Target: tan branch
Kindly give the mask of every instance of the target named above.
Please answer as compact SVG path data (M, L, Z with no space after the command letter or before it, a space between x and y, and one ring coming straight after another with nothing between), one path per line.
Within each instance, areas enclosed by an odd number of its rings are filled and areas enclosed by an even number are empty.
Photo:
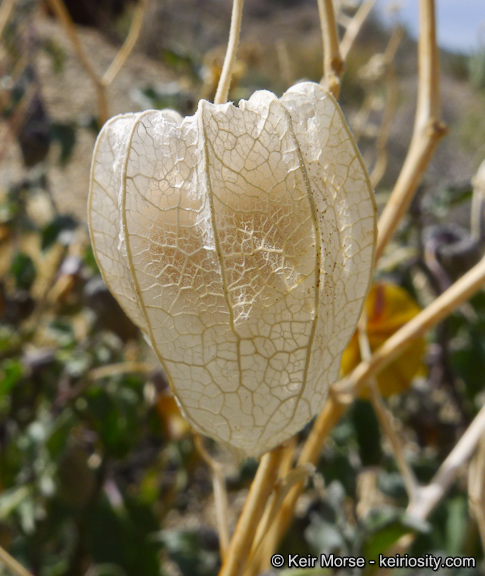
M419 69L417 106L414 130L410 147L400 174L390 198L379 220L378 226L379 232L376 251L376 261L380 257L406 211L417 187L433 155L439 141L446 133L446 128L440 119L439 66L438 51L436 42L435 9L434 0L420 0L420 32L418 46Z
M387 366L398 356L416 339L423 336L427 331L436 325L483 287L485 282L485 257L426 308L396 332L374 353L369 361L361 362L346 379L335 385L336 391L355 394L365 385L369 379L374 376Z
M0 39L6 26L9 20L16 0L4 0L0 6Z
M139 36L146 8L148 4L148 0L141 0L137 7L135 14L132 20L128 35L124 43L106 72L103 76L96 72L84 50L78 36L75 25L63 1L61 0L47 0L51 8L65 29L80 63L89 77L92 81L96 90L99 124L102 125L108 120L109 116L107 94L106 90L119 72L131 53Z
M387 164L387 160L388 156L386 147L389 138L392 121L398 98L398 85L393 64L397 49L404 35L404 31L402 27L397 27L394 30L385 53L384 58L386 70L387 98L379 133L376 143L376 149L377 157L374 167L370 176L371 184L375 188L384 174Z
M14 576L32 576L32 574L27 570L16 560L5 550L0 546L0 564L3 563L7 568L7 569L11 571Z
M197 432L194 436L195 440L195 444L199 452L211 471L216 513L216 520L219 537L219 541L221 560L224 562L226 558L229 545L228 512L228 508L229 510L225 478L223 471L222 465L214 460L206 450L203 444L202 438Z
M285 453L284 447L280 446L262 457L256 474L230 544L226 560L223 564L219 576L239 576L243 573L257 527L263 515L266 505L276 483L280 465Z
M129 31L124 43L106 72L102 77L102 81L105 86L107 86L111 84L131 54L138 39L142 26L149 0L139 0L139 1L132 20Z
M130 373L152 373L157 368L153 364L141 362L132 362L124 362L103 366L90 370L88 374L88 380L95 380L108 377Z
M345 61L355 41L355 40L371 11L374 6L376 0L364 0L348 25L344 36L340 45L340 53L343 60Z
M4 159L10 147L12 141L18 136L29 116L30 106L35 95L35 88L31 83L26 90L11 116L5 124L7 129L0 139L0 162Z
M469 506L472 516L475 518L480 536L483 550L485 551L485 435L482 435L478 448L470 464L468 475L468 484Z
M420 337L428 330L437 324L484 286L485 282L485 257L480 262L425 309L399 330L380 347L371 357L368 361L361 362L348 377L331 387L329 397L322 411L317 418L305 443L298 461L298 465L309 463L316 465L324 442L339 420L354 397L362 387L366 385L369 379L375 376L405 350L415 339ZM291 521L298 498L303 488L303 483L299 483L290 491L283 504L277 522L279 529L279 542L285 533Z
M76 31L76 28L66 7L62 0L48 0L49 5L64 27L79 60L86 73L92 81L96 90L99 121L100 125L104 124L109 117L106 90L101 78L94 69L82 46Z
M88 75L95 84L99 84L101 80L91 63L84 50L77 34L75 25L63 1L61 0L48 0L49 5L66 30L72 45L81 64Z
M414 499L420 488L415 475L405 458L403 443L394 430L392 423L392 415L385 405L379 392L375 380L370 383L371 393L371 400L374 410L383 430L391 445L393 454L400 472L403 478L405 487L410 501Z
M214 101L215 104L221 104L227 101L235 63L240 34L244 0L233 0L233 7L232 11L230 32L228 46L223 66Z
M298 460L298 466L303 466L309 464L317 465L323 443L340 419L346 410L348 403L342 401L343 397L338 398L331 389L329 395L322 411L317 418L311 430L310 434L303 447L302 452ZM274 524L278 536L274 540L274 547L273 551L265 550L267 560L283 537L287 530L292 520L297 501L304 487L304 482L302 481L293 486L286 497L281 508L277 519ZM351 400L350 395L347 399Z
M479 442L485 434L485 406L483 406L470 425L439 469L430 483L426 486L421 488L416 498L410 504L407 510L408 514L421 519L426 519L431 512L442 499L454 481L461 466L471 458Z
M392 425L392 414L386 407L383 401L375 378L371 378L369 384L371 396L370 397L374 411L383 430L391 445L396 462L403 478L410 502L414 498L419 488L418 483L413 471L407 462L404 456L404 450L402 442L398 437ZM371 360L372 354L367 333L367 315L364 307L358 326L358 338L361 358L366 361Z
M340 92L340 82L344 69L344 62L340 54L338 33L333 3L333 0L318 0L318 5L322 31L322 37L324 53L324 76L323 80L327 88L337 100Z
M259 553L264 552L263 546L267 537L271 538L271 532L281 505L289 491L294 485L305 482L311 475L315 473L315 467L310 464L297 467L289 472L278 481L272 496L271 500L259 525L251 553L249 567L244 576L255 576L260 573L259 567L264 555Z
M268 517L271 513L270 508L274 508L274 497L280 485L288 475L292 473L292 468L295 452L297 445L297 437L295 436L285 444L285 452L280 466L279 477L272 500L272 505L267 507L264 515L258 526L249 558L249 565L247 569L244 573L244 576L255 576L264 570L268 562L266 562L266 551L269 550L270 556L277 544L276 540L278 535L276 522L272 521L267 530L261 529L268 523ZM280 500L279 505L283 502ZM276 512L280 512L277 508Z

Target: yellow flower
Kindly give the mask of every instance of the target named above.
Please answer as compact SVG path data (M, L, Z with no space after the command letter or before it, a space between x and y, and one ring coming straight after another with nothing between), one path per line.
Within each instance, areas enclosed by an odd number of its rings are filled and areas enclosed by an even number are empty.
M420 307L408 294L405 290L396 285L389 282L378 282L371 287L365 305L365 310L367 318L367 334L371 351L375 351L393 334L421 311ZM413 379L417 374L426 372L423 360L426 347L426 342L424 338L419 338L408 347L405 352L380 373L377 377L378 387L383 397L388 397L394 394L401 393L409 388ZM343 375L350 373L361 360L357 333L355 333L342 357L341 371ZM363 398L369 398L369 389L365 387L359 395Z

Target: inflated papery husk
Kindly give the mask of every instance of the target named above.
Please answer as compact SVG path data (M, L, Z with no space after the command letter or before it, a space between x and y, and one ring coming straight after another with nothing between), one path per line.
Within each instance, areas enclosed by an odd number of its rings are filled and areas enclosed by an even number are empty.
M113 117L98 136L93 159L89 205L89 222L94 251L105 281L128 315L141 329L163 365L183 414L196 430L226 444L242 456L258 456L291 437L322 409L328 389L338 374L341 355L355 329L370 282L376 233L376 213L374 197L363 162L335 99L319 85L307 82L295 85L279 99L269 91L258 91L237 107L230 103L216 106L202 99L194 116L183 118L173 110L150 111Z

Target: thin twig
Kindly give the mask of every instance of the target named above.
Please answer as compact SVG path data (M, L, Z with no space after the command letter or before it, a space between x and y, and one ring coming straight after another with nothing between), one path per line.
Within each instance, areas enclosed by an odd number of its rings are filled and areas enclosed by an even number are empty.
M77 56L83 68L92 81L95 87L97 98L98 113L100 125L103 125L109 117L106 91L106 87L103 83L101 78L94 69L89 59L86 55L77 34L75 25L63 1L61 0L48 0L49 5L64 27L66 31Z
M1 37L6 26L9 20L16 0L4 0L0 6L0 37Z
M398 437L392 425L392 415L383 402L375 377L369 380L370 395L371 402L375 413L385 434L390 442L395 459L404 481L410 502L414 498L419 488L419 485L413 471L407 462L404 456L404 449L401 441ZM358 338L361 358L366 361L370 360L372 354L367 333L367 315L364 307L358 326Z
M245 576L255 576L259 571L257 570L261 563L263 547L265 541L271 534L271 530L282 503L290 490L295 485L304 482L315 472L315 467L309 463L305 465L297 467L289 472L282 478L278 481L272 496L270 503L266 509L265 514L259 525L251 553L248 570L246 571Z
M439 141L446 133L446 128L440 119L439 62L436 40L435 11L435 5L434 0L420 0L420 32L418 46L419 69L417 106L414 130L411 144L400 174L390 198L379 220L378 226L379 232L376 250L376 260L379 259L406 210L423 175L433 155Z
M2 563L16 576L32 576L32 574L26 569L16 560L3 548L0 545L0 563Z
M283 81L286 86L290 86L293 84L295 76L289 53L287 43L282 39L276 40L275 46L276 52L278 59L281 75Z
M414 500L408 506L406 513L424 521L446 494L454 481L460 469L471 457L476 449L479 442L483 439L485 432L485 405L482 408L441 466L429 484L420 488ZM409 549L415 539L415 534L411 533L403 536L386 552L386 556L402 555ZM390 576L391 570L387 569L378 571L378 576Z
M63 1L61 0L47 0L51 8L66 30L70 40L78 58L86 72L95 84L100 83L100 78L92 65L84 50L77 34L75 25Z
M7 128L1 138L0 155L0 162L3 160L10 148L11 143L18 136L29 116L30 106L35 96L35 88L33 84L30 84L27 88L20 101L16 106L15 110L5 124Z
M365 97L360 109L356 115L352 123L353 127L353 133L355 141L358 142L363 134L369 118L370 114L372 111L374 103L374 95L368 93Z
M268 506L262 519L258 527L249 558L249 568L244 572L244 576L255 576L265 569L266 551L268 548L271 555L274 548L277 544L275 540L278 535L276 523L272 522L268 529L263 532L261 527L266 524L268 515L270 511ZM294 460L295 451L297 444L297 439L295 435L285 445L285 452L280 466L279 477L276 487L277 489L282 480L291 472ZM255 558L255 549L258 549L258 551Z
M468 475L468 483L469 505L470 510L476 521L482 544L482 547L485 552L485 434L479 442L478 448L470 464Z
M376 161L370 177L372 187L375 188L380 181L386 169L388 156L386 147L389 138L392 121L398 98L398 85L393 64L397 49L404 35L404 29L400 26L395 28L388 45L384 57L387 89L387 98L378 137L376 143Z
M75 25L63 1L61 0L48 0L50 6L64 27L72 44L78 58L83 68L94 84L97 96L99 122L101 126L108 120L109 116L107 94L107 88L112 82L130 55L134 47L139 36L145 12L148 4L148 0L142 0L138 5L131 23L130 29L127 38L104 75L102 76L96 72L84 50L77 34Z
M318 5L321 24L324 55L324 75L323 80L326 87L334 96L338 100L340 89L340 80L344 70L344 62L340 54L338 33L333 3L333 0L318 0Z
M398 356L417 338L421 337L424 333L438 323L482 288L485 282L485 257L480 262L425 309L400 329L379 348L368 361L361 362L348 377L331 387L329 397L322 411L317 418L305 443L298 461L298 465L309 463L316 464L318 460L323 443L339 420L354 397L362 387L366 385L369 379L375 376ZM293 516L297 500L303 488L303 483L299 483L292 488L284 502L277 521L279 528L279 542L286 531Z
M364 0L348 25L344 36L340 45L340 53L343 60L345 61L354 43L356 38L369 14L374 6L376 0Z
M230 544L226 560L223 564L218 576L240 576L243 572L257 527L263 515L265 507L277 480L279 468L285 451L282 445L263 456L252 484L244 507L238 522Z
M235 63L240 34L242 18L243 6L244 0L233 0L233 6L231 20L230 32L228 46L214 101L215 104L222 104L227 101Z
M229 543L228 514L229 507L225 480L222 465L214 460L207 451L203 444L202 438L197 432L194 436L195 440L195 444L199 452L211 471L216 512L216 519L219 537L220 554L222 562L226 560Z
M369 379L374 376L387 366L398 356L416 339L423 336L427 331L436 325L483 287L485 282L485 257L426 308L391 336L372 356L370 360L361 362L350 375L335 385L335 391L349 393L356 393L365 385Z
M404 449L403 444L393 428L392 421L393 416L384 403L374 379L370 382L371 402L377 417L391 445L394 457L399 470L403 478L404 484L410 501L413 499L420 488L414 472L404 457Z
M485 433L485 405L484 405L441 466L429 484L419 490L415 498L408 506L407 513L412 516L421 519L426 519L431 512L441 500L446 493L455 479L461 466L471 458L479 442Z
M103 366L90 370L88 374L88 380L92 381L95 380L117 375L121 375L129 373L152 373L156 368L156 366L150 363L131 361L130 361Z
M142 26L148 3L149 0L139 0L130 27L129 32L124 43L109 67L102 77L102 81L105 86L107 86L111 84L131 54L138 39Z
M302 466L308 463L316 465L318 461L323 443L324 441L341 418L349 404L348 402L343 402L344 396L338 397L331 389L327 400L322 411L316 419L309 436L304 445L298 461L298 466ZM293 517L297 501L304 487L304 482L299 482L293 486L284 500L277 519L274 524L276 530L277 536L274 540L274 546L273 551L265 550L265 561L269 559L274 550L283 537L287 530ZM350 402L351 398L349 395L348 399Z

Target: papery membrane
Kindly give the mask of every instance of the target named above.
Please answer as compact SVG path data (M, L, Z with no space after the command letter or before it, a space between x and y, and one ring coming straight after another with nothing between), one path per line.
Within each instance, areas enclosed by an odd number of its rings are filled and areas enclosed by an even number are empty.
M196 430L220 441L243 455L258 456L296 434L323 406L329 385L336 379L342 353L354 331L371 278L376 231L374 196L361 158L337 103L320 85L302 82L289 89L281 98L261 90L235 108L232 104L214 105L202 100L195 115L184 119L172 111L152 111L116 117L104 126L94 151L89 213L94 251L106 282L130 317L140 327L160 359L184 415Z

